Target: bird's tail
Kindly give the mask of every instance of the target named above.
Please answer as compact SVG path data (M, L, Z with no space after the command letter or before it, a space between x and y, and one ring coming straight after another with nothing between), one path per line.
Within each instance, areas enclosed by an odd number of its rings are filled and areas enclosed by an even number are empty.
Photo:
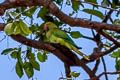
M81 56L84 56L82 57L86 59L87 60L91 60L88 58L90 57L86 55L79 51L78 52L78 48L77 50L74 46L72 46L72 50L73 50L78 54Z

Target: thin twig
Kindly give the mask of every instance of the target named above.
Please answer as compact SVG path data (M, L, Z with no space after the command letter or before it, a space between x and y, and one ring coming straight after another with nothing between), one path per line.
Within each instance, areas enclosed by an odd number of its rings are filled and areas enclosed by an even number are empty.
M106 72L107 71L105 61L103 55L101 58L104 68L104 72ZM106 73L105 76L106 80L108 80L108 77Z
M113 12L113 10L110 10L107 14L102 22L107 23L107 22L110 18L110 17Z
M119 47L115 45L116 46L111 47L110 49L106 51L101 54L100 55L100 56L107 55L107 54L112 52Z
M4 36L0 41L1 43L6 37L6 35L4 35Z
M94 6L102 7L103 8L115 11L119 11L119 10L112 8L108 8L108 7L97 4L90 2L78 0L75 0L78 2L90 4Z
M14 17L16 18L22 14L34 8L35 7L32 7L30 8L26 10L26 9L22 12L21 12Z
M104 37L111 41L116 45L120 47L120 42L117 41L108 34L102 31L99 31L99 34L103 35Z
M94 41L94 39L90 37L86 36L82 36L83 38L88 39Z
M90 80L96 80L100 78L102 76L106 74L114 75L119 74L120 74L120 71L116 71L118 72L103 72L99 75L96 77Z

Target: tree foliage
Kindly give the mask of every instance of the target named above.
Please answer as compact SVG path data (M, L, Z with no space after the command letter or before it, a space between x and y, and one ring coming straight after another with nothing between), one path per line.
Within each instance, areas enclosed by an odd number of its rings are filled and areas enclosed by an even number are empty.
M38 63L42 62L42 63L46 61L49 54L53 54L59 58L64 64L65 66L66 76L65 78L61 77L60 79L69 79L73 80L79 76L81 72L80 73L76 72L71 72L70 67L74 66L78 66L83 68L89 76L90 80L99 80L99 78L103 75L105 75L106 80L108 80L108 74L119 74L120 66L120 49L118 49L120 46L120 18L119 20L120 14L120 1L118 0L64 0L5 0L4 2L0 3L0 15L4 22L0 24L0 31L3 31L14 40L22 44L27 48L22 50L22 46L18 46L10 48L7 48L1 52L1 55L6 55L10 54L11 58L15 59L17 61L16 64L16 74L21 78L25 73L29 79L30 78L34 76L34 70L36 70L40 71L40 64ZM55 24L62 30L66 32L71 38L76 39L82 38L95 43L97 47L94 47L92 53L89 54L90 60L88 61L83 58L81 60L76 54L72 52L67 48L66 47L56 43L50 43L48 39L46 38L46 34L43 28L43 27L46 22L51 22ZM116 72L106 72L106 63L104 63L106 59L104 59L103 55L108 55L115 59L115 64ZM80 28L80 27L84 29L87 28L91 31L92 35L87 35L87 36L84 34L79 30L72 31L72 27L76 27ZM101 60L104 64L103 63L104 68L104 72L98 75L95 73L98 71ZM93 69L92 69L88 66L86 64L94 62L95 61L96 63ZM118 76L118 80L120 79L120 76ZM80 47L82 47L81 44Z

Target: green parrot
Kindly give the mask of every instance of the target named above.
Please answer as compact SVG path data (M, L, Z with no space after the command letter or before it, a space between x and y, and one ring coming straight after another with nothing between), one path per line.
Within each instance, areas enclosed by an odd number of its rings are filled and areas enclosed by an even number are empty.
M53 24L55 23L50 22L46 22L44 25L44 29L46 32L46 36L49 41L49 42L54 43L59 43L59 44L64 46L70 49L71 50L75 51L77 53L81 56L83 56L86 60L90 60L89 57L90 56L87 56L78 50L80 47L78 47L68 35L63 31L58 28L57 25Z

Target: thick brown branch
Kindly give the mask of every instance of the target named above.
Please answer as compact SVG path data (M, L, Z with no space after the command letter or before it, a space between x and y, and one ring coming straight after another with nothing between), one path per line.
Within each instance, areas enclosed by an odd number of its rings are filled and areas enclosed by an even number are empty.
M79 26L77 27L81 26L80 27L92 29L99 30L105 29L106 30L112 30L117 32L120 33L120 25L116 25L103 23L92 21L85 20L78 18L73 18L65 14L58 9L55 5L51 3L48 8L50 9L51 13L55 15L57 17L62 21L65 23L69 24L71 26L75 27Z
M75 26L86 28L98 30L101 30L102 29L115 31L119 33L120 33L120 25L116 25L103 23L99 22L85 20L78 18L73 18L65 14L60 10L59 9L55 4L48 0L27 0L29 1L25 0L16 0L15 2L11 3L7 2L3 4L0 4L0 10L2 13L0 14L3 15L3 12L1 11L4 11L11 8L21 7L30 6L44 6L48 8L49 8L50 12L62 21L67 24L69 24L69 25L74 27Z
M55 53L57 54L53 54L60 58L63 62L66 62L67 60L68 64L72 64L71 63L73 64L73 61L69 59L65 56L63 55L65 54L61 53L62 52L58 50L60 49L58 49L52 45L56 45L55 44L43 42L40 42L28 39L26 37L19 35L11 35L12 38L17 41L25 45L27 45L31 47L38 48L36 49L41 49ZM70 51L69 52L72 54ZM59 46L59 45L58 44L58 46Z

